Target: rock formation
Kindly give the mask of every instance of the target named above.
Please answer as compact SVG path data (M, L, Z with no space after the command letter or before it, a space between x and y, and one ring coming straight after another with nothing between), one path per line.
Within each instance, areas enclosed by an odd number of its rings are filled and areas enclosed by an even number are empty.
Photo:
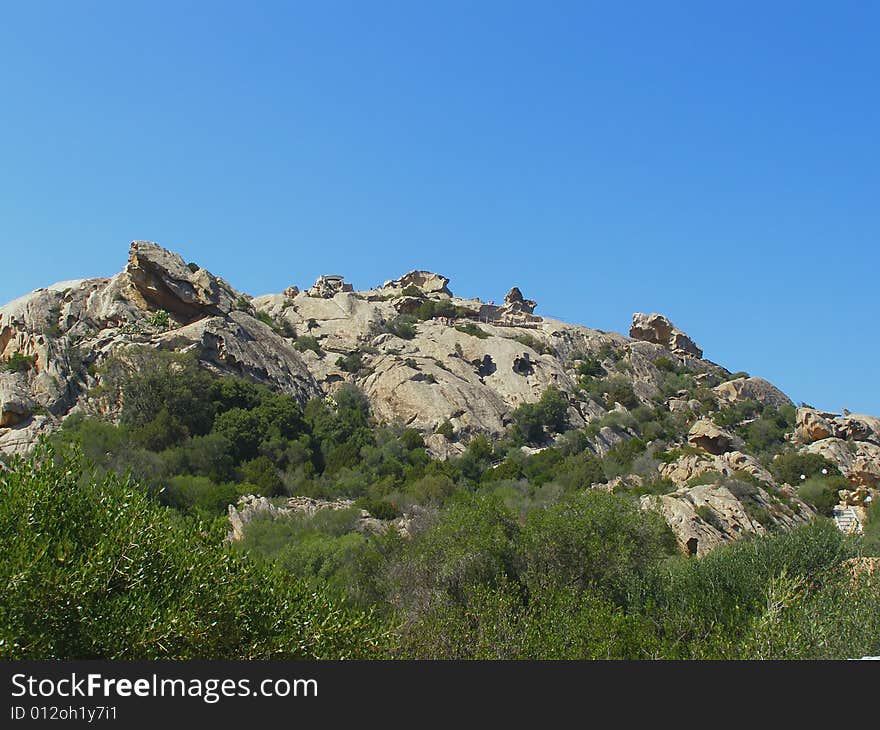
M117 419L120 405L95 396L106 360L134 345L195 353L203 367L219 375L236 375L290 394L302 403L316 397L330 399L347 382L364 391L377 423L399 424L421 431L430 455L442 459L459 456L477 433L497 439L509 431L517 406L536 402L553 385L567 404L567 428L583 431L584 447L600 459L635 437L644 439L643 468L653 469L653 477L628 474L602 488L638 489L654 478L669 481L671 492L642 498L643 508L660 510L674 529L683 550L700 554L723 541L777 527L786 529L813 515L791 488L779 483L742 441L747 423L721 429L712 418L720 410L748 400L790 412L790 401L779 389L761 378L738 377L706 359L691 339L660 314L635 314L629 337L534 315L536 304L514 286L501 306L454 296L444 275L416 269L373 290L356 291L339 276L323 276L306 292L291 284L284 292L251 297L206 270L151 242L135 241L123 270L111 277L67 281L37 290L0 308L0 452L24 452L40 435L54 431L72 412ZM800 408L788 448L823 455L837 465L855 489L880 486L880 418ZM254 496L229 512L233 533L255 514L294 514L335 507L299 497L280 506ZM678 432L650 435L636 419L659 411ZM360 527L380 532L390 526L361 513ZM437 432L442 425L455 436L451 439Z
M694 356L702 359L703 352L688 335L674 326L665 316L656 313L647 315L642 313L634 313L630 333L631 338L660 345L675 353L681 353Z

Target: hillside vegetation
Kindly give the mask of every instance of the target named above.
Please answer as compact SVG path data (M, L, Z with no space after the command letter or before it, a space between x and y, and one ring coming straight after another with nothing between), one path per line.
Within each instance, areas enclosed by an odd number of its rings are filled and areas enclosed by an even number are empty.
M420 271L358 293L337 277L322 277L311 289L253 298L158 246L136 241L122 274L40 290L0 309L0 658L840 658L880 654L880 491L880 420L870 416L829 414L792 403L774 385L708 362L692 339L660 315L635 315L629 338L543 318L515 287L500 306L452 296L444 276Z

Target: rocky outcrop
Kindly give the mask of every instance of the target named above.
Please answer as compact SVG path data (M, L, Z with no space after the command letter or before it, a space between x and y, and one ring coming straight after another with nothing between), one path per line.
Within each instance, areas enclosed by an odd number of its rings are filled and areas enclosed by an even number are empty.
M327 299L333 298L336 294L352 292L354 287L345 281L343 276L338 275L321 275L307 292L307 296L312 297Z
M227 317L210 317L156 336L155 341L158 346L181 351L195 349L206 366L218 373L245 377L293 395L302 403L322 393L302 356L289 341L274 332L271 328L244 312L234 311Z
M319 512L326 510L337 511L352 510L352 529L358 532L383 535L391 529L395 530L403 537L409 537L415 514L403 516L394 520L381 520L374 517L366 510L355 508L353 500L348 499L326 500L300 496L291 497L279 506L263 496L247 495L240 498L237 505L228 505L227 509L229 525L227 540L231 542L241 541L245 537L247 524L256 519L283 519L297 516L312 517Z
M239 296L229 285L202 268L190 269L181 257L151 242L135 241L130 246L129 261L125 271L134 289L128 293L132 300L146 310L162 309L179 318L182 323L207 315L228 313L234 306Z
M659 471L660 476L673 482L678 487L685 487L691 480L711 472L727 477L733 478L738 476L738 472L745 474L751 478L769 485L774 483L773 477L756 457L737 450L733 450L722 454L713 456L708 454L686 454L679 457L676 461L661 465Z
M731 404L744 400L752 400L768 406L778 407L785 405L792 405L790 399L780 390L764 379L749 377L741 377L722 383L713 389L721 401Z
M842 416L829 412L821 411L807 407L797 408L795 438L799 443L808 444L824 439L831 438L856 441L869 441L880 445L880 419L866 415L851 414Z
M763 488L736 480L700 485L657 496L647 495L641 498L640 508L657 510L664 518L675 536L681 550L686 554L702 556L721 544L752 534L765 534L769 527L791 529L812 519L814 513L806 504L795 498L790 498L791 508L774 498Z
M815 441L803 447L803 451L821 455L836 465L842 474L853 484L857 486L880 486L880 445L866 441L847 441L833 437Z
M15 426L28 419L32 413L35 405L27 390L24 377L11 373L0 373L0 429Z
M407 273L398 279L386 281L380 290L385 296L399 294L410 287L415 287L422 295L450 297L453 293L448 289L449 279L437 273L421 270L415 270Z
M665 316L654 313L650 314L634 313L630 333L631 338L660 345L674 353L680 353L702 358L703 352L688 335L673 325Z
M518 287L513 287L505 297L504 304L508 311L512 312L517 311L532 315L537 304L534 300L526 299L523 297L522 293Z
M723 454L734 449L737 441L733 435L718 426L712 421L708 419L700 419L693 424L688 434L688 443L694 447L715 455Z

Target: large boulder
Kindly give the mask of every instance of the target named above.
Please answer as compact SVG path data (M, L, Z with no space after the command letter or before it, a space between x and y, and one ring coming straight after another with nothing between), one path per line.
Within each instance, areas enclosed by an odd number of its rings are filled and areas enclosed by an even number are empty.
M29 418L33 411L35 404L28 392L23 377L16 374L0 372L0 428L9 428L15 426Z
M744 400L753 400L765 405L769 405L777 408L783 405L792 405L791 400L780 390L762 378L742 377L722 383L713 389L720 399L732 404Z
M185 322L213 314L226 314L234 308L239 296L228 284L204 269L191 270L180 256L165 249L155 243L144 241L133 241L130 247L128 264L125 271L135 290L129 293L133 300L147 310L165 310Z
M738 440L731 434L718 426L709 419L700 419L693 424L688 433L688 443L692 446L703 450L711 454L719 455L733 450Z
M448 288L449 279L437 273L421 270L415 270L407 273L398 279L386 281L381 288L384 294L392 294L401 292L411 286L416 287L423 295L430 295L451 296L451 292Z
M688 335L673 325L665 316L655 313L650 314L634 313L629 335L634 339L652 343L660 345L675 353L680 353L702 358L703 352Z
M686 486L690 480L710 472L717 473L726 477L736 477L738 472L744 473L757 480L766 484L774 484L773 477L757 458L737 450L733 450L718 455L700 454L683 454L676 460L670 463L661 465L659 471L662 478L668 479L680 488Z
M653 509L659 511L674 534L682 552L700 557L725 542L739 538L746 534L762 534L767 531L761 524L751 519L741 503L727 487L711 484L697 486L670 494L657 496L649 495L642 497L640 505L643 510Z
M306 293L310 297L329 299L340 293L348 293L353 291L353 286L345 281L343 276L338 275L321 275L316 281L311 288Z
M660 496L647 495L641 499L641 509L656 509L666 520L675 536L682 551L689 554L701 556L723 543L752 534L764 534L769 529L792 529L811 520L815 514L810 507L795 497L790 497L791 508L773 498L761 487L734 480L720 480L719 483L703 484Z
M832 438L855 441L869 441L880 445L880 419L869 415L850 414L842 416L831 412L821 411L807 407L797 408L795 438L799 443L808 444L825 439Z

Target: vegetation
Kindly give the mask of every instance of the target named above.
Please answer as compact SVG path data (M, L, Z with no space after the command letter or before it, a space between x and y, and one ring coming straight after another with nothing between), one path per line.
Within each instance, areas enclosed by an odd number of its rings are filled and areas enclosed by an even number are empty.
M11 372L24 373L33 368L36 362L36 357L25 355L19 352L15 352L2 365L2 369Z
M413 339L416 335L415 318L408 315L399 315L386 323L386 331L402 339L409 340Z
M491 335L472 322L467 322L463 324L456 325L455 329L466 334L482 339L486 339Z
M91 475L74 449L60 454L42 448L28 459L15 459L0 479L0 582L4 593L0 608L0 655L7 659L93 659L279 658L302 659L376 656L383 643L383 630L370 614L339 606L325 589L306 584L270 564L255 562L230 551L205 529L156 504L130 482L113 474Z
M698 558L682 555L662 517L639 506L639 495L668 493L675 485L660 477L659 466L690 452L680 443L687 417L643 404L610 413L586 430L570 430L568 400L557 388L548 388L537 402L516 408L508 434L496 441L455 431L448 420L436 432L462 441L462 455L443 461L431 459L419 431L375 421L363 392L345 384L330 398L305 402L238 378L212 376L192 356L133 347L102 364L96 397L122 405L119 423L72 415L52 441L27 458L11 457L0 474L0 656L7 658L587 658L668 659L840 658L880 654L880 576L854 575L846 560L880 552L880 514L872 504L864 538L847 537L822 516L795 531L748 537ZM226 507L245 494L353 499L353 508L251 520L240 543L226 544ZM800 497L825 511L842 477L821 457L785 452L769 463L776 478L798 486ZM753 518L772 525L760 506L753 477L704 474L730 488ZM749 404L719 417L736 430L788 416ZM589 436L604 426L620 437L601 458L589 448ZM581 375L627 401L620 382L591 366ZM627 474L615 494L589 487ZM363 529L362 510L385 523L381 530ZM719 517L709 508L697 511L710 524ZM390 525L403 516L407 538Z
M315 336L306 335L295 338L294 346L298 351L303 352L310 350L319 356L319 357L323 355L323 351L318 340Z
M152 326L162 330L167 329L170 325L170 315L165 309L159 309L150 316L147 321Z

